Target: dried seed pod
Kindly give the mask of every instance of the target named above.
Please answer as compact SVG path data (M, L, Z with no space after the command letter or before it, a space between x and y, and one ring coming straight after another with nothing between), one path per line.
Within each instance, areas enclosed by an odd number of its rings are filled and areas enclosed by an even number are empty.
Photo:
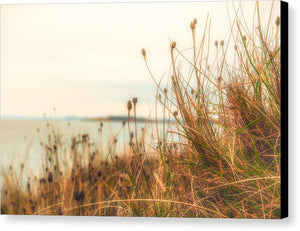
M130 110L132 109L132 103L130 99L127 104L127 109Z
M83 190L81 190L80 193L80 199L83 201L85 194Z
M150 177L150 175L148 173L145 178L147 182L149 181Z
M79 202L81 198L80 193L80 192L76 190L75 192L74 190L73 197L76 202Z
M83 134L82 137L82 141L85 143L88 141L89 135L87 134Z
M172 49L176 48L176 42L173 42L171 46L172 46Z
M134 105L137 104L138 100L138 98L136 97L134 97L133 100L132 100Z
M275 21L276 26L279 26L280 24L280 17L278 16Z
M57 214L60 215L62 215L62 209L60 205L57 211Z
M190 27L193 31L195 28L195 24L192 22L191 21Z
M49 183L52 183L53 181L53 176L52 172L49 172L48 177L47 179Z
M146 55L146 52L144 48L142 50L142 54L145 58Z

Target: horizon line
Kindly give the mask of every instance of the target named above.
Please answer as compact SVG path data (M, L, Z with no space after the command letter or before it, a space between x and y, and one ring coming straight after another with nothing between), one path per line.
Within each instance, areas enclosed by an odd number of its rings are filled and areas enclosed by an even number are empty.
M60 120L88 120L93 121L93 120L97 121L106 120L127 121L128 119L128 115L117 115L97 116L46 116L28 116L8 115L0 115L1 120L2 119L28 119L45 120L49 119ZM155 121L155 118L141 116L137 116L136 119L140 121ZM157 117L158 121L162 121L164 119L162 118L158 118ZM165 118L166 121L170 121L173 119L167 118ZM134 120L134 116L130 116L130 120Z

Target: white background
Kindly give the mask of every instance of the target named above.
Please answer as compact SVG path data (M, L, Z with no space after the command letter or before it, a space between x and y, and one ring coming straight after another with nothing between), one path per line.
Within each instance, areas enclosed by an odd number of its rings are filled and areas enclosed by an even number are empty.
M300 78L299 67L300 41L300 32L299 28L300 20L300 0L290 0L289 3L289 143L289 202L289 218L282 220L258 220L208 219L144 218L118 218L80 217L34 216L10 216L0 215L0 230L28 230L32 231L37 230L41 231L72 230L76 231L79 230L83 231L88 230L132 230L172 230L172 231L185 229L190 230L229 230L252 230L300 230L300 187L299 180L300 172L299 161L300 157L298 153L299 149L297 145L300 137L296 131L300 131L300 125L299 121L300 115L299 103L300 95ZM84 3L101 2L98 0L91 0L87 1L79 0L43 0L0 0L0 4L23 3ZM115 2L121 2L125 0L112 0ZM142 2L148 0L138 0Z

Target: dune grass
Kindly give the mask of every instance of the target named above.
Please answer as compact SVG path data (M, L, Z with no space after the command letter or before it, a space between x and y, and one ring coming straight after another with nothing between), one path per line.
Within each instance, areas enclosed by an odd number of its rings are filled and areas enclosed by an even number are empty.
M41 164L43 171L41 175L28 180L25 187L21 186L13 166L2 171L1 214L72 215L109 216L193 217L232 218L280 218L280 159L281 155L280 142L280 90L281 82L280 53L280 17L263 27L259 22L253 33L249 33L237 18L231 26L230 36L225 40L210 42L210 19L204 23L204 32L199 40L196 32L199 22L195 19L190 23L192 48L181 50L176 42L171 41L170 48L171 73L165 86L152 75L146 50L142 48L142 57L157 87L155 115L163 118L162 130L156 122L155 146L147 142L146 124L138 137L136 121L124 121L122 127L124 134L128 134L130 142L125 144L122 153L115 152L117 139L112 140L107 151L91 145L88 134L84 134L79 137L72 137L70 145L62 145L60 133L54 132L43 146L44 160ZM133 115L136 119L137 97L127 103L128 118ZM217 56L213 59L209 58L211 42ZM256 16L260 19L258 3ZM103 159L102 151L106 152L107 158ZM129 129L124 129L127 122ZM103 124L99 128L100 135Z

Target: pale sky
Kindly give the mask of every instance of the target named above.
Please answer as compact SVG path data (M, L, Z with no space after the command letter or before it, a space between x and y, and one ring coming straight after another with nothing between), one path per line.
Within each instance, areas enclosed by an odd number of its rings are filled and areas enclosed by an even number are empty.
M229 23L227 8L232 12L232 4L224 2L209 2L187 3L154 3L96 4L6 5L1 7L1 115L32 116L42 116L44 112L51 116L53 107L57 109L56 116L95 116L118 115L126 114L126 101L135 96L139 98L138 115L147 116L149 112L149 107L153 104L156 91L155 85L148 73L141 52L142 47L146 49L148 62L157 80L164 74L168 74L170 64L169 47L170 39L175 40L181 49L190 47L192 43L191 31L189 26L194 17L198 19L199 34L203 29L208 12L211 19L211 33L212 47L215 40L221 40L227 35ZM255 2L243 3L245 19L252 23ZM262 15L270 10L271 2L260 2ZM274 17L279 15L279 6L278 2L274 6Z

